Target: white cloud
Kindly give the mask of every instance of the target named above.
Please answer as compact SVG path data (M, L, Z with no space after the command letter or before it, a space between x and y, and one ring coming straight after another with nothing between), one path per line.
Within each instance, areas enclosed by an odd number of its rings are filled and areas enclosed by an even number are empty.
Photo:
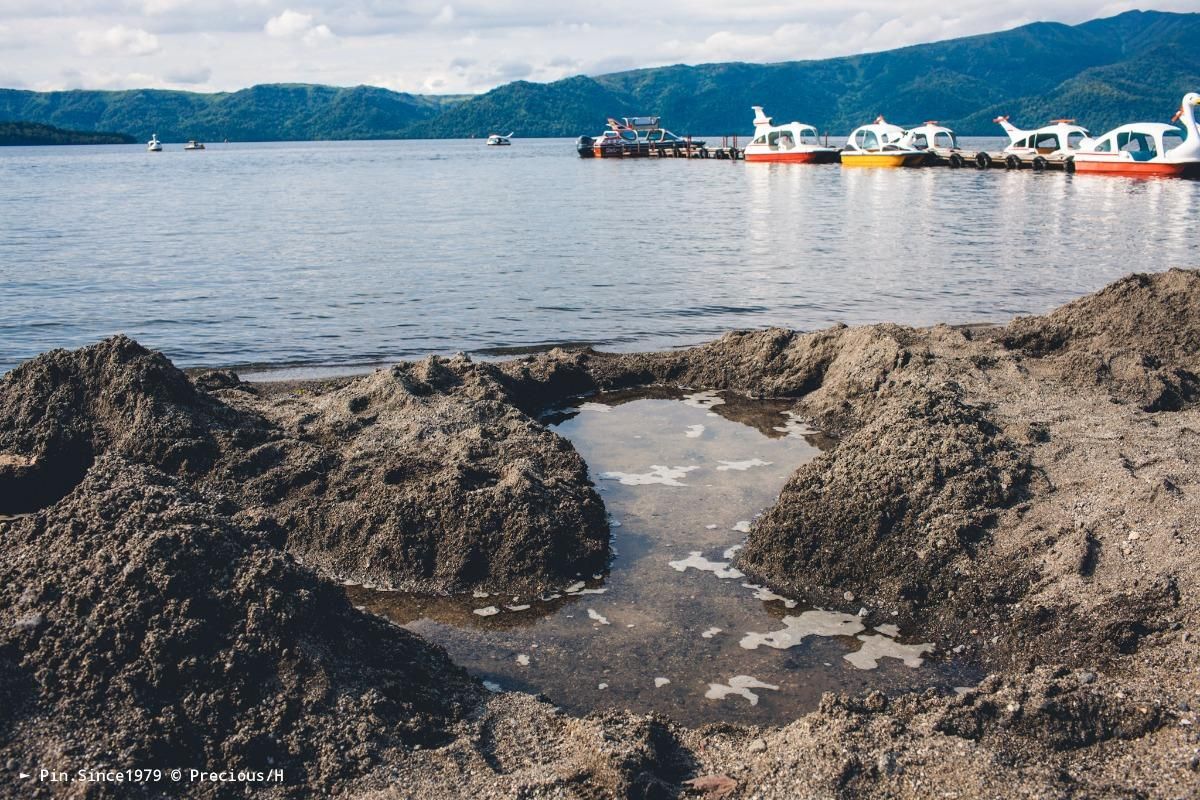
M278 15L269 19L264 26L264 32L272 38L292 40L298 40L307 45L312 46L333 39L334 35L330 28L324 24L315 24L313 15L287 9Z
M107 0L0 0L0 84L59 87L67 83L100 87L148 73L168 83L226 90L267 82L311 82L351 85L367 82L415 92L479 92L516 78L540 81L664 64L740 60L760 62L848 55L943 38L991 32L1041 18L1072 24L1129 8L1139 0L958 0L950 5L943 0L843 0L836 6L781 0L656 0L606 0L602 5L541 0ZM1197 0L1154 0L1162 10L1195 11ZM206 81L184 83L201 77L202 64L214 67ZM104 74L93 60L102 55Z
M157 36L139 28L131 28L118 24L103 30L86 30L76 33L76 42L78 50L83 56L144 56L156 53L161 49Z
M190 69L182 69L168 72L165 77L166 81L171 84L194 85L207 84L211 78L212 72L211 68L205 67L199 67Z

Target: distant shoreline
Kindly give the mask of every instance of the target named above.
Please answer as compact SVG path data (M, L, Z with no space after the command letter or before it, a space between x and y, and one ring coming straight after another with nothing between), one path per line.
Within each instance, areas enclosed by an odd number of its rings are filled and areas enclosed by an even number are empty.
M123 133L103 132L90 132L65 129L39 123L22 121L0 122L0 146L36 146L81 145L129 144L137 143L135 137Z

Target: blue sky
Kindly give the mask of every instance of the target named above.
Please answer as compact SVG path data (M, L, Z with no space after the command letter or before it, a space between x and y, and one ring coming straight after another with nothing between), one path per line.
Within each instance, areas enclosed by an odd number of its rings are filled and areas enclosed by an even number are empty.
M575 74L596 74L639 66L735 60L763 62L844 55L1002 29L1040 19L1074 23L1139 7L1131 2L956 0L800 2L679 0L597 0L569 3L558 0L311 0L0 0L0 86L37 89L167 87L204 91L237 89L257 83L292 81L351 85L363 83L420 93L478 92L515 79L547 81ZM1160 0L1155 9L1194 12L1197 0Z

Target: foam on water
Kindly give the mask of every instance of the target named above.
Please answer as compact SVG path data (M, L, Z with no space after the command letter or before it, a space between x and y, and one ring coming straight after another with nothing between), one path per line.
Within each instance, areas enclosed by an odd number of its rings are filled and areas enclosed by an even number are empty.
M765 689L775 691L779 690L780 686L767 683L747 675L736 675L731 678L728 684L710 683L705 697L710 699L721 700L731 695L741 696L748 700L752 706L756 706L760 700L758 695L750 689Z
M711 561L704 557L700 551L692 551L687 558L669 562L669 566L679 572L683 572L690 568L702 571L712 572L716 577L724 579L744 577L743 573L730 566L728 562L717 562Z
M625 485L644 485L657 484L680 487L685 486L679 479L684 477L688 473L698 469L698 466L676 466L650 465L650 471L646 473L630 473L615 471L602 472L599 477L605 480L616 480Z
M858 616L819 609L813 609L794 616L784 616L782 620L785 628L767 633L749 632L740 640L740 646L746 649L756 649L763 645L777 649L785 649L797 646L810 636L832 637L839 636L852 636L866 629Z
M758 458L739 461L719 461L720 466L715 467L718 472L734 470L739 471L745 471L757 467L770 466L772 462L763 460Z
M702 424L695 424L688 427L685 434L687 438L697 438L701 437L706 429L706 426Z
M934 650L932 642L910 645L899 644L891 636L877 635L860 635L856 638L863 643L858 651L846 654L843 658L857 668L866 670L878 668L881 658L891 658L900 660L907 666L913 668L920 667L924 662L923 655Z

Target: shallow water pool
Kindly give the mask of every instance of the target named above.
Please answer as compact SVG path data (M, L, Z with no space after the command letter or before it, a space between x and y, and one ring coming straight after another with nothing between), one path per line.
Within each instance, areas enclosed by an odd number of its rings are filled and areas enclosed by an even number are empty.
M347 587L353 601L444 646L454 659L496 689L543 693L568 711L579 713L608 708L663 712L686 724L726 721L782 724L815 707L824 691L955 685L964 681L917 632L897 629L888 609L869 609L866 615L807 607L754 584L731 563L755 516L772 505L790 472L815 458L829 441L789 415L787 402L753 400L715 392L686 392L662 388L596 396L545 418L582 453L611 517L614 553L608 573L582 576L572 585L539 598L490 595L433 598Z

